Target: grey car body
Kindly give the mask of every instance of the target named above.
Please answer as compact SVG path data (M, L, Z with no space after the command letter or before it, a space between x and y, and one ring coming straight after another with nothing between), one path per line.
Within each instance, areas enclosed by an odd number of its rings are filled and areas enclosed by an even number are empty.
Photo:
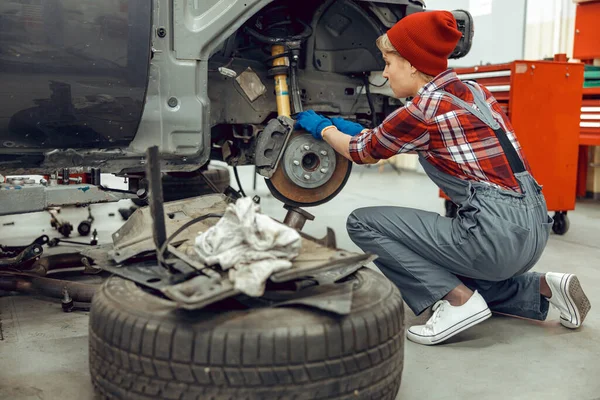
M397 104L384 93L373 93L371 106L361 90L370 71L382 71L383 64L374 40L398 20L411 13L424 11L424 3L414 0L363 1L359 0L295 1L287 0L114 0L99 2L72 0L34 0L26 3L16 0L1 0L0 5L0 118L0 174L44 173L63 168L100 167L102 171L124 175L144 170L144 151L153 144L160 147L164 171L191 171L206 165L211 158L238 164L252 164L253 141L269 121L277 116L273 78L269 76L269 47L255 40L249 32L265 32L280 21L287 21L283 28L291 31L306 28L310 35L301 42L297 68L298 87L303 107L360 120L372 121L372 110L381 116ZM265 88L257 98L250 97L238 78L246 71ZM459 57L468 52L471 37L466 37L454 56Z

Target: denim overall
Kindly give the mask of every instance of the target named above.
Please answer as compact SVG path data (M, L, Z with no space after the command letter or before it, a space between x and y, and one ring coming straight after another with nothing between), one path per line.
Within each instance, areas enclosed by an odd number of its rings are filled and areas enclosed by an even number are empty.
M493 117L490 109L479 88L466 84L474 95L477 109L449 93L454 103L472 113L493 129L501 144L523 193L502 189L484 182L466 181L439 171L420 154L418 159L427 174L459 208L456 218L443 217L436 213L401 207L374 207L358 209L348 217L347 228L350 238L364 251L379 255L375 263L388 278L398 286L407 304L417 316L461 283L481 294L492 311L534 319L545 320L548 310L548 300L540 295L540 273L528 272L539 259L547 243L552 224L540 186L526 169L502 127Z

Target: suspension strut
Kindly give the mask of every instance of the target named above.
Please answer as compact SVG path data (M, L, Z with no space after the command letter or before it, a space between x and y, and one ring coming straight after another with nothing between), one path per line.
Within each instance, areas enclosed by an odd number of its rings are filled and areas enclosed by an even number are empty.
M296 73L300 54L301 44L312 35L312 28L301 20L292 18L290 10L284 6L277 6L269 9L270 21L262 21L254 26L261 27L260 32L250 26L245 26L245 32L260 42L269 46L271 56L266 60L271 63L268 75L274 78L278 116L290 117L292 113L292 103L294 113L302 112L302 106Z
M276 44L271 47L272 57L283 56L273 59L273 70L275 74L274 78L275 82L275 89L278 115L290 117L291 113L290 101L288 83L288 76L287 72L289 67L289 59L283 54L286 53L284 45Z

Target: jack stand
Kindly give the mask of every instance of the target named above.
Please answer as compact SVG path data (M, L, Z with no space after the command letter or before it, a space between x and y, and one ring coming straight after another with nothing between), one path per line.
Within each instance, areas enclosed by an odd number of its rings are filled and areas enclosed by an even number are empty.
M298 207L291 206L286 204L284 208L288 211L284 219L284 224L296 230L301 231L305 224L307 220L313 221L315 218L315 216L304 210ZM321 239L317 239L318 243L329 248L336 248L336 240L335 233L332 229L328 227L326 236Z
M302 230L307 220L313 221L315 218L315 216L300 208L285 204L284 207L288 212L287 213L284 220L284 224L289 226L299 231Z

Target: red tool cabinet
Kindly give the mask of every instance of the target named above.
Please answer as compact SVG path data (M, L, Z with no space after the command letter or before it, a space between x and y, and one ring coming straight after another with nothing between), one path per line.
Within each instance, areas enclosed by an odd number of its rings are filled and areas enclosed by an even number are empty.
M556 212L554 229L555 233L565 234L569 227L567 211L575 209L582 92L583 94L584 64L550 61L519 61L504 64L455 69L461 80L473 80L486 86L496 98L509 117L535 178L543 187L549 210ZM455 215L455 207L447 200L446 206L447 216Z
M577 196L583 197L586 195L588 166L589 162L588 151L588 146L600 146L600 87L583 88L580 128L578 181L577 186ZM573 57L587 64L593 64L594 59L600 59L600 1L579 1L576 8L575 33L574 40Z

